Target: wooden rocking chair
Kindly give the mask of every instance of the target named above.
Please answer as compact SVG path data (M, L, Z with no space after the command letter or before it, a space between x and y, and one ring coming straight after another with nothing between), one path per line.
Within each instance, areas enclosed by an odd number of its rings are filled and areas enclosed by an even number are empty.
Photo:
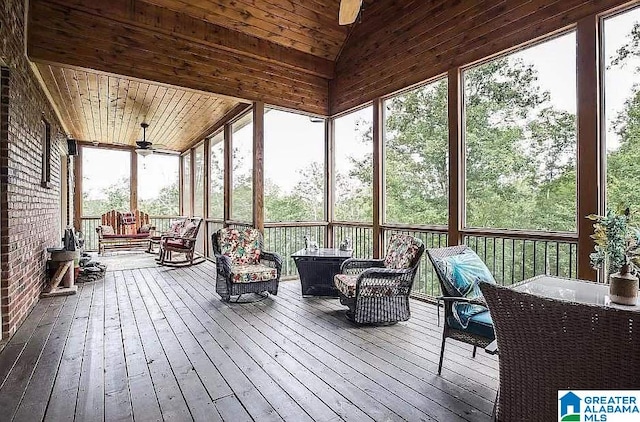
M159 257L155 260L161 265L176 267L188 266L202 263L205 259L201 256L195 256L195 249L198 233L202 222L202 218L186 218L182 223L174 225L171 232L162 235L160 241L160 248ZM183 254L185 259L179 260L173 260L173 253Z

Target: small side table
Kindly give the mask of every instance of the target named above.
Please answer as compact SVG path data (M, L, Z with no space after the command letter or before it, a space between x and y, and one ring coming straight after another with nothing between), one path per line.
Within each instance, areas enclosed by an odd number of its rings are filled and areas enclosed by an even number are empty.
M334 276L340 272L340 267L345 260L352 257L353 251L342 251L338 249L330 248L321 248L314 250L302 249L291 255L296 265L299 274L302 287L302 295L339 297L339 292L335 287L333 282Z

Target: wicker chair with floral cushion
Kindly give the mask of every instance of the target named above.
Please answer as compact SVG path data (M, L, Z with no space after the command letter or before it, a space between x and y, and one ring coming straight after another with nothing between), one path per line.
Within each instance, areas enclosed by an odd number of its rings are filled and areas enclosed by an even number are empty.
M176 267L183 266L188 266L204 262L204 258L195 255L195 249L198 233L202 222L202 218L187 218L182 221L175 222L172 226L169 232L163 234L160 239L160 251L157 260L160 265L172 266ZM173 259L173 253L184 254L184 259Z
M394 234L390 239L385 259L348 259L341 265L341 274L337 274L334 278L334 284L338 290L341 303L349 307L347 318L359 324L389 324L408 320L410 316L409 297L420 259L424 251L424 246L421 240L411 236L399 234Z
M259 230L252 228L241 229L223 228L212 235L212 244L217 266L217 276L216 291L225 302L231 301L229 297L249 293L261 293L266 292L277 295L282 266L282 259L278 254L264 251L262 234Z
M473 357L475 357L477 347L485 347L491 343L495 337L491 316L484 302L479 286L479 282L496 283L489 270L476 253L465 245L427 249L427 254L432 263L439 281L442 293L437 299L444 302L444 325L438 371L441 375L446 338L450 338L473 345Z

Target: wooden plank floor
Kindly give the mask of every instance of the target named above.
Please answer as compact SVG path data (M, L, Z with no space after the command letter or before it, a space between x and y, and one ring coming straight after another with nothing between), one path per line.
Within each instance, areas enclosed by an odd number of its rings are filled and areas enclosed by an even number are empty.
M389 327L356 327L344 319L344 308L337 299L301 298L299 281L281 282L278 296L249 304L225 304L215 293L215 267L210 263L183 269L149 268L108 272L103 281L80 285L78 295L41 300L0 354L0 419L27 421L47 420L110 421L200 420L251 421L402 421L489 421L497 385L497 359L482 352L473 360L470 345L448 341L442 377L437 375L441 328L437 326L436 307L412 300L412 319Z

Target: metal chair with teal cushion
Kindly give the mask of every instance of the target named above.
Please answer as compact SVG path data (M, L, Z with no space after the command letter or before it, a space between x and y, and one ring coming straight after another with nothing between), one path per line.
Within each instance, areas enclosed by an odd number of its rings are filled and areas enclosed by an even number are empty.
M438 277L442 293L437 299L444 302L444 325L438 371L439 376L442 368L446 339L451 338L474 346L473 352L475 358L477 347L487 347L495 338L493 323L478 286L481 281L495 283L493 277L485 265L475 253L465 245L451 247L426 249L427 253Z

